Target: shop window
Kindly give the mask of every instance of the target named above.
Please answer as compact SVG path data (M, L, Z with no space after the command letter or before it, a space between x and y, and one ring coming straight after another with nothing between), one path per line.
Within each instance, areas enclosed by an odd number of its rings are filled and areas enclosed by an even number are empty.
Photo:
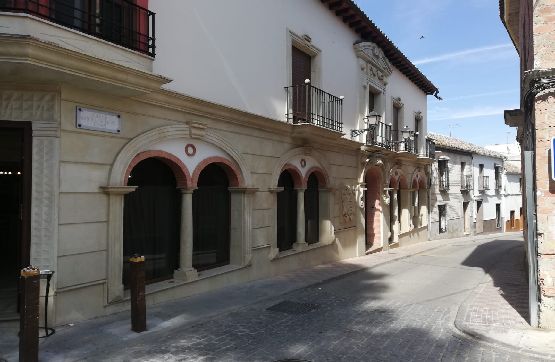
M222 167L213 163L204 168L199 176L196 189L193 193L193 267L198 270L204 270L229 264L230 260L230 202L229 181L226 173Z
M277 194L277 244L279 251L283 251L291 249L296 240L297 220L297 192L294 186L294 179L289 171L283 171L280 176L278 182L278 187L282 187L284 189Z
M131 172L128 181L128 186L137 186L137 190L124 196L123 262L123 285L128 288L129 258L136 254L145 256L145 274L147 283L172 278L174 270L178 268L181 206L181 195L176 186L176 179L170 167L158 159L150 158L138 163Z

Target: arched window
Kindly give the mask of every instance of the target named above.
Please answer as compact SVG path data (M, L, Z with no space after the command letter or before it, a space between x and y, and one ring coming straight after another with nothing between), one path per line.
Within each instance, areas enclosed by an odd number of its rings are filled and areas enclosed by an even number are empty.
M317 243L319 240L320 232L319 228L320 224L319 209L319 184L317 176L313 173L308 177L307 188L304 195L305 219L305 233L306 242L309 244Z
M277 244L279 251L283 251L291 249L296 240L297 220L297 193L294 186L294 181L293 177L289 171L285 170L281 174L278 181L278 187L283 187L283 191L279 192L277 196Z
M147 283L172 278L174 270L178 268L180 219L181 209L181 195L176 186L176 180L171 168L163 162L154 158L148 158L138 163L132 170L128 180L128 186L139 186L134 192L125 195L124 200L123 258L123 286L128 287L129 258L135 254L145 255L145 270Z
M205 167L200 173L197 184L197 188L193 193L193 267L198 270L204 270L229 264L230 260L230 202L229 179L223 168L216 163L212 163Z

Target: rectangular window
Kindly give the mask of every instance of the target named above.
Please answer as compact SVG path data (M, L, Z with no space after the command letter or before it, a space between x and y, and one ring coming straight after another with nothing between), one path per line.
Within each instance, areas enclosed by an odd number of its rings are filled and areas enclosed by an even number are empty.
M468 188L467 182L466 181L465 172L466 164L465 162L461 162L460 167L460 175L461 189L463 190L467 190Z
M400 112L400 108L394 106L393 108L392 121L392 127L393 131L397 136L397 141L401 141L401 137L399 125Z
M438 205L439 221L439 234L447 232L447 228L446 209L446 205Z
M496 226L497 228L501 228L501 204L497 203L496 206Z
M449 188L449 171L448 160L438 160L438 164L439 188L441 190L448 190Z
M375 106L375 100L376 96L372 90L369 90L368 97L368 108L367 113L370 114L371 114L376 111Z

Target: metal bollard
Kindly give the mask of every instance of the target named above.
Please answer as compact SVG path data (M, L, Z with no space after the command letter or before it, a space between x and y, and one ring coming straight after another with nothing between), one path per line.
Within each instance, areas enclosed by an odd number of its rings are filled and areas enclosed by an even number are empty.
M145 260L144 256L139 256L137 255L129 259L130 265L130 280L131 304L131 319L132 331L139 333L146 330L146 312L145 289L145 275L144 264Z
M21 300L20 311L20 326L19 349L19 362L31 362L38 361L39 321L39 307L40 285L40 272L38 268L30 266L21 270L20 275Z

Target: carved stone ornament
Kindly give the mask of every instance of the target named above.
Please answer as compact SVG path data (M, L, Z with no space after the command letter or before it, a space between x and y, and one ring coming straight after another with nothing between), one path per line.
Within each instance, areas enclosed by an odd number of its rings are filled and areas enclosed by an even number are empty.
M363 83L369 84L383 92L388 82L388 78L392 73L393 68L381 49L375 44L371 42L362 42L360 43L354 44L354 49L357 56L360 60L361 70L363 74Z
M388 190L384 190L382 194L382 199L384 203L384 204L389 205L390 203L390 199L389 192Z
M343 224L350 224L354 221L355 209L355 202L356 192L355 188L351 186L345 185L341 191L341 198L342 212L341 212Z
M423 115L421 111L417 111L416 113L415 111L415 119L418 121L422 121L423 119Z
M404 107L404 103L403 103L401 98L399 97L393 97L392 100L393 106L396 108L402 108Z

